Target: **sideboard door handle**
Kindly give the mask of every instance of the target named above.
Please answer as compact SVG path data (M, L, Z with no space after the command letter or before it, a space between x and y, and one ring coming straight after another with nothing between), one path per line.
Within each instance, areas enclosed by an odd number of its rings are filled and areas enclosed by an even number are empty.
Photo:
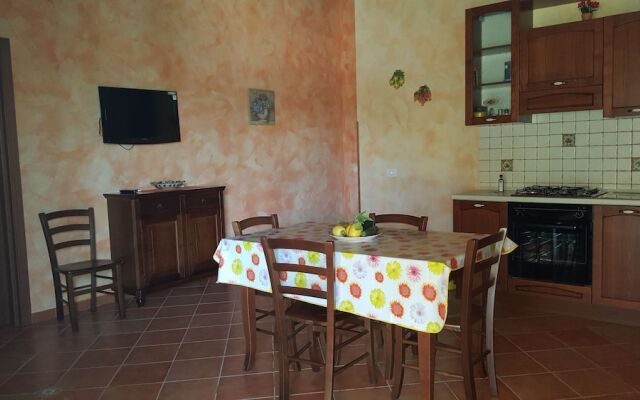
M496 120L496 118L486 118L485 121L488 122L492 122Z
M626 214L628 215L632 214L635 214L636 212L635 210L623 209L625 210L620 210L621 215L622 214Z
M640 108L631 108L633 109L629 109L628 112L633 113L640 113Z
M478 208L486 207L485 206L485 204L477 203L473 205L473 207Z
M556 86L562 86L568 84L568 82L566 81L557 81L553 82L553 85Z

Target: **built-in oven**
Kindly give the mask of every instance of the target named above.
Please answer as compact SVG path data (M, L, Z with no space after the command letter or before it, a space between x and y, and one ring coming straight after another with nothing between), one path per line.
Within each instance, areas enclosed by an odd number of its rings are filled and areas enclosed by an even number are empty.
M559 283L579 285L590 285L592 280L592 215L591 206L580 205L523 203L509 203L509 235L520 247L509 256L509 272L511 276Z

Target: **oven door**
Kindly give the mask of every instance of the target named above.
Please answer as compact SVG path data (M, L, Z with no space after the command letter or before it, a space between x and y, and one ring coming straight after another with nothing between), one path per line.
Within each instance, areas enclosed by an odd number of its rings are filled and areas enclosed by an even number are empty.
M591 285L591 210L589 206L530 204L511 204L509 210L509 234L520 247L510 255L509 264L509 271L511 276L568 284L583 285Z

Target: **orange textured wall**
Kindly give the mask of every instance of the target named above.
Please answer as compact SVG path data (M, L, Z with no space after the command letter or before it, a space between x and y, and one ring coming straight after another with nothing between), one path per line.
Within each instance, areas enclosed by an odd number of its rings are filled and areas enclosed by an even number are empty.
M260 213L279 212L283 225L308 220L334 221L354 213L357 208L357 155L355 69L354 8L352 1L306 0L235 1L114 0L93 3L79 0L40 1L22 0L0 0L0 35L11 40L33 312L53 307L54 301L46 249L36 215L39 211L92 206L96 208L100 255L109 256L106 203L101 194L125 187L145 187L150 181L162 179L184 179L193 184L226 185L226 222ZM104 145L98 134L98 85L169 89L178 91L182 143L137 147L128 152L115 145ZM277 117L276 126L250 126L247 122L247 88L275 89Z
M434 1L417 1L355 0L356 18L357 104L360 133L360 174L362 208L374 212L401 212L429 216L429 229L452 230L452 194L475 188L477 169L478 129L464 126L464 55L465 9L487 2L466 0ZM413 93L423 84L430 85L434 99L423 106L413 100ZM406 74L406 84L397 90L389 86L388 82L395 69L402 69ZM398 173L396 178L385 177L387 169L396 169Z

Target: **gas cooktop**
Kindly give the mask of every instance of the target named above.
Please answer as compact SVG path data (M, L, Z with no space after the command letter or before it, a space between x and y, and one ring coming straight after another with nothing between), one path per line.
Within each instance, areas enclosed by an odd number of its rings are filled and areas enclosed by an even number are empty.
M532 197L558 197L581 198L591 198L598 197L606 193L596 188L580 187L558 186L543 186L536 185L532 186L528 186L517 190L511 196Z

